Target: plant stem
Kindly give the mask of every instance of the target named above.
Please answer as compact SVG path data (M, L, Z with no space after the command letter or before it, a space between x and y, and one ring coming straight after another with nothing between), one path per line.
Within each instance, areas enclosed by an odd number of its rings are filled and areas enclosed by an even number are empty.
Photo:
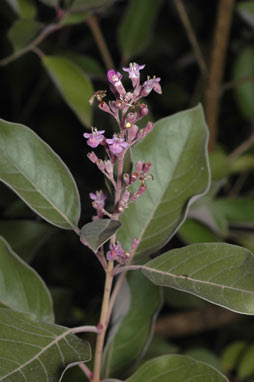
M49 35L63 27L59 24L50 24L28 45L16 52L15 52L9 56L1 60L0 61L0 66L4 66L15 60L26 53L33 50Z
M107 270L106 275L103 300L99 324L100 328L101 326L101 331L98 335L97 337L94 368L93 382L100 382L100 375L102 356L104 341L105 336L107 327L107 323L108 311L109 301L112 284L113 278L112 274L113 266L113 261L109 261Z
M206 98L206 116L208 125L210 132L209 151L212 151L215 143L217 132L217 124L219 109L220 88L224 70L225 60L226 53L230 29L234 4L234 0L220 0L218 4L219 4L217 19L214 35L213 46L211 57L211 66L210 66L208 82L205 96Z
M184 7L182 0L176 0L176 4L179 14L180 17L185 29L190 42L193 48L195 56L201 72L204 77L206 77L208 73L206 63L205 61L199 45L194 31L191 24L187 13Z
M111 69L114 68L114 64L109 51L106 44L105 40L100 28L96 17L95 16L91 16L86 20L89 26L96 41L97 45L99 49L105 65L107 69Z

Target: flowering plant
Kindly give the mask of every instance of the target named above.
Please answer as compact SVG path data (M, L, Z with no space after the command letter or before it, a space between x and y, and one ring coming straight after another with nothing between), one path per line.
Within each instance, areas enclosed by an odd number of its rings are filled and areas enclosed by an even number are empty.
M100 146L105 149L105 159L99 159L94 151L88 152L88 158L102 173L110 184L113 204L105 209L111 197L100 190L89 194L96 213L92 221L79 228L80 204L77 187L68 169L55 153L38 136L25 126L1 120L0 129L1 138L0 145L2 155L0 165L0 179L14 190L35 212L50 223L60 228L74 230L81 242L93 252L105 272L105 284L100 317L98 324L67 328L55 324L51 298L47 288L39 276L15 254L5 239L0 240L2 272L9 277L8 283L2 278L0 296L0 340L7 345L0 348L1 365L0 370L1 381L63 380L67 368L78 364L88 382L113 381L142 382L156 381L161 382L172 380L186 381L191 372L193 379L200 377L208 381L226 381L225 377L213 367L183 355L165 354L139 365L151 336L154 320L161 306L162 287L168 287L187 292L233 311L248 314L254 314L253 254L244 248L224 243L202 243L168 251L166 245L185 219L189 208L209 187L209 172L206 149L208 136L201 105L186 111L163 119L154 124L149 121L142 127L138 126L149 110L143 99L153 90L161 95L160 78L154 76L141 83L140 72L146 66L133 63L123 68L131 81L133 91L127 91L122 81L122 74L109 69L107 77L115 100L105 102L106 90L96 91L90 99L90 104L97 100L99 109L113 116L119 131L109 138L106 131L92 127L91 132L83 134L88 146L94 149ZM93 355L93 370L85 364L91 357L90 346L75 334L93 332L97 337ZM138 321L130 335L133 319ZM134 346L128 346L133 337L136 341ZM164 248L166 252L157 255Z

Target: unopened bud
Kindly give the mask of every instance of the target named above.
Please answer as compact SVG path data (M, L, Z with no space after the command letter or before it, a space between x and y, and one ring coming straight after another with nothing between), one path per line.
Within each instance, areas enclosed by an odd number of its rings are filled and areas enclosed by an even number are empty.
M101 101L98 105L99 108L105 112L110 113L111 113L111 111L107 103L103 101Z
M139 114L139 119L140 119L146 116L149 112L149 110L146 104L145 105L144 103L140 105Z
M136 164L136 171L139 173L143 171L144 165L144 161L137 161Z
M123 176L123 180L126 185L129 185L130 183L130 177L128 173L125 173Z
M98 167L101 171L104 171L105 165L104 167L104 162L100 159L98 159L96 163Z
M94 152L91 152L87 154L87 156L93 163L97 163L98 159L98 158Z
M144 174L145 173L146 173L150 171L152 164L151 166L151 162L146 162L143 167Z
M137 113L135 112L129 112L126 117L127 122L135 123L137 120Z
M107 172L110 176L113 174L113 165L111 161L109 160L107 160L103 163L105 164L105 168Z

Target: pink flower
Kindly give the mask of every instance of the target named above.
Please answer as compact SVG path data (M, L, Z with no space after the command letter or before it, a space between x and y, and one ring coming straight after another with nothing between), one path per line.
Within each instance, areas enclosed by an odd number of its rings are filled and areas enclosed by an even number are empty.
M157 92L158 94L162 94L162 92L161 87L159 83L161 79L158 77L159 78L154 77L153 79L149 79L146 81L144 83L142 87L141 94L142 97L146 96L153 90Z
M110 82L117 91L121 96L124 96L126 92L121 81L122 75L118 72L116 72L112 69L110 69L107 74L108 81Z
M139 65L136 63L130 63L128 68L123 67L123 69L124 71L129 73L129 78L131 79L133 87L136 87L139 83L140 79L140 75L139 71L143 69L146 66L144 65Z
M94 200L93 201L93 207L97 209L97 210L101 210L103 209L105 204L105 200L107 199L107 195L103 193L103 192L101 189L100 191L96 191L96 194L92 193L89 194L90 199Z
M110 249L107 253L106 256L108 261L116 261L120 263L120 264L124 264L127 260L129 256L129 254L124 251L120 243L115 244L117 245L110 244Z
M87 144L91 147L95 148L105 139L103 135L105 131L106 130L97 131L97 129L96 128L92 128L92 133L84 133L83 135L87 140L88 138Z
M112 139L106 139L107 144L108 142L109 148L109 149L113 154L118 155L125 149L128 147L128 143L123 140L125 139L121 138L120 138L115 135L114 135Z

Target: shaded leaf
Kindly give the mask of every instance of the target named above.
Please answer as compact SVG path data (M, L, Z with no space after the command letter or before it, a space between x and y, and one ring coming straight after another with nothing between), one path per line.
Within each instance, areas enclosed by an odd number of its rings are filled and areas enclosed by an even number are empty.
M227 220L229 224L237 224L237 225L241 224L245 226L250 226L254 227L254 200L252 199L237 198L233 199L225 198L219 198L214 200L212 204L212 209L215 213L225 216L223 217Z
M253 377L254 375L254 362L253 364L254 356L254 344L251 344L246 348L244 353L241 358L239 365L237 369L237 375L241 378Z
M13 10L16 14L19 14L19 8L18 1L16 0L5 0L5 1Z
M39 319L48 322L54 322L54 316L51 297L44 283L38 274L28 265L16 255L6 241L0 236L0 303L5 306L22 312L34 313Z
M73 12L92 12L97 11L106 7L112 4L115 0L73 0L70 9Z
M44 142L30 129L23 125L0 120L0 179L17 193L19 197L23 199L26 204L46 220L52 224L65 229L76 229L80 214L80 204L78 190L71 174L65 165L53 150Z
M223 368L219 359L214 353L207 349L202 347L198 348L194 348L190 349L186 352L186 355L191 357L198 361L200 361L210 365L214 367L218 370L220 370L223 374Z
M234 245L223 243L195 244L185 247L167 252L142 266L143 273L155 284L170 287L191 293L215 304L226 308L233 311L245 314L254 314L254 254L244 248Z
M250 119L254 117L254 91L253 93L254 81L253 71L254 63L254 46L250 46L243 49L237 56L234 64L233 77L233 81L237 82L238 81L240 82L234 88L236 100L239 108L242 113L245 117ZM246 81L241 83L241 79L246 78Z
M87 13L67 13L66 16L61 19L60 24L64 26L70 25L81 24L79 23L84 23L87 18L90 15Z
M105 375L118 376L123 377L127 370L133 369L144 355L152 337L155 320L162 303L162 296L160 288L156 287L146 279L138 272L130 272L127 277L130 296L129 297L130 300L128 305L128 297L121 288L118 300L115 305L112 320L112 327L106 348L105 360L104 367ZM120 303L127 307L127 314L119 316ZM117 325L117 330L114 329Z
M92 111L89 100L93 92L92 84L80 67L75 64L66 58L58 56L44 56L42 60L49 73L52 80L65 101L77 116L81 123L88 127L91 125Z
M5 309L0 309L0 340L1 346L0 381L30 381L43 382L47 381L54 382L58 382L64 368L71 363L84 362L89 360L90 356L90 349L89 344L83 341L71 333L71 329L52 324L48 324L37 320L34 316Z
M131 204L121 218L122 226L118 234L118 239L126 248L133 238L137 237L140 241L133 262L140 262L144 256L155 252L167 243L185 219L189 205L206 192L209 184L209 178L206 152L207 136L207 129L201 105L191 109L162 119L156 123L154 128L149 135L132 149L133 163L139 160L152 163L151 171L155 180L147 180L148 189L135 203Z
M227 371L232 371L236 366L239 362L239 361L247 346L247 343L243 341L236 341L236 342L229 344L224 350L221 357L221 361L224 369Z
M98 61L91 57L85 55L73 53L69 53L65 56L81 68L82 70L90 75L98 76L101 77L105 75L105 73L102 67Z
M200 243L211 242L219 242L224 241L218 237L215 233L211 231L208 227L194 219L187 219L180 228L177 233L184 242L188 244Z
M53 7L57 6L60 2L60 0L40 0L41 2L49 6Z
M179 349L176 344L171 343L160 337L155 335L152 340L149 346L145 355L145 360L151 359L159 356L171 353L175 353L179 351Z
M163 292L164 296L165 304L169 306L170 307L174 307L182 310L185 309L200 309L205 307L205 301L191 294L183 292L182 291L171 288L163 288Z
M34 255L41 245L50 234L55 231L52 226L36 221L22 220L0 221L0 234L8 241L12 248L21 258L27 262L30 262Z
M246 23L254 29L254 5L253 1L243 1L237 5L237 9L242 17L246 22Z
M31 42L32 42L42 29L43 28L43 24L31 19L19 19L13 24L8 32L8 37L12 44L15 51L18 51L23 48Z
M80 233L81 241L84 242L95 252L107 241L117 232L121 225L119 221L108 219L99 219L92 222L88 223L82 227Z
M124 62L128 62L130 58L139 54L147 47L149 43L151 38L156 17L159 11L162 4L162 0L147 0L145 1L141 0L131 0L128 4L125 12L124 17L121 23L118 35L118 39L121 52L124 58Z
M20 16L21 18L30 19L34 18L36 16L36 12L37 12L34 0L18 0L19 10Z
M125 382L167 382L171 381L178 382L188 381L190 378L194 381L219 382L224 382L228 380L216 369L202 362L197 361L187 356L179 355L163 355L165 356L158 357L152 360L148 361L143 365L130 377Z

